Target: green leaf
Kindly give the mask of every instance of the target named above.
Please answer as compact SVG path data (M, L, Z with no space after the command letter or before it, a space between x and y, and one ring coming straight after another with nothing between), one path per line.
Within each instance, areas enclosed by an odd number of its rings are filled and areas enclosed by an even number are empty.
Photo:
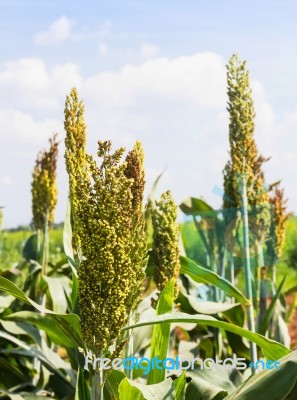
M5 379L6 386L8 384L10 385L8 386L13 386L17 384L22 382L26 382L28 380L28 376L24 375L22 371L14 365L13 364L10 360L6 360L5 358L1 357L0 358L0 374L1 380Z
M160 360L164 360L167 356L169 346L170 332L170 324L163 324L159 325L154 326L151 344L151 353L150 355L151 359L158 356ZM175 279L171 279L162 291L157 304L156 314L160 315L168 313L172 311L172 306L174 301L174 297ZM166 371L164 368L160 369L155 368L150 371L147 380L148 384L155 384L161 382L165 379Z
M50 393L48 392L44 392L46 393L41 392L40 394L36 393L24 392L20 392L20 394L24 400L52 400L52 397L50 397ZM49 394L47 395L49 396L45 396L45 393Z
M274 295L272 300L265 314L264 318L261 323L259 330L259 333L264 335L266 332L268 328L268 326L272 318L274 311L276 303L280 296L282 288L284 284L286 277L284 277L277 290L276 294Z
M84 371L79 365L77 376L77 382L76 386L75 399L73 400L90 400L90 391L84 375Z
M56 344L63 346L72 348L78 346L77 338L73 339L73 335L71 331L65 332L56 321L51 319L50 316L42 315L38 313L31 311L20 311L10 315L5 318L8 320L29 322L31 324L36 326L40 329L44 330L49 336L52 341ZM66 318L68 318L69 328L71 327L72 320L70 315L65 315Z
M225 400L271 400L295 400L297 397L297 352L295 351L280 359L279 371L275 368L271 370L266 369L252 376L237 389L226 397Z
M43 276L43 278L47 284L52 301L53 305L53 311L57 313L64 314L67 310L67 301L65 296L64 291L68 294L70 293L70 283L69 278L65 276L53 277Z
M24 246L23 251L23 256L27 261L32 260L38 261L37 246L38 237L36 233L35 233L29 237Z
M180 204L180 209L187 215L200 215L201 213L205 213L210 212L212 216L214 211L212 207L207 204L204 200L192 197L190 197L186 199Z
M113 370L108 374L105 386L108 389L109 393L114 400L120 400L119 393L119 386L122 380L126 378L126 375L121 371L117 370Z
M11 320L0 320L0 322L4 329L8 332L14 335L27 335L31 337L35 342L36 343L40 345L41 343L41 339L39 330L36 327L31 325L28 320L24 320L24 322L14 322ZM10 319L11 314L10 314L4 318Z
M12 295L16 298L28 304L30 304L38 310L38 311L43 312L54 313L53 311L47 310L46 309L27 297L25 293L14 284L6 278L0 277L0 290L2 290Z
M4 349L0 351L2 353L16 354L20 355L24 355L28 357L37 358L48 370L56 375L61 379L69 386L72 387L72 385L68 378L61 372L59 368L63 367L68 370L70 366L68 364L58 357L58 356L55 352L55 364L45 355L44 350L42 351L32 346L30 346L26 343L20 340L9 334L0 331L0 337L1 337L13 343L21 348L21 349L16 348L12 348ZM57 365L58 358L61 365ZM49 353L52 350L48 349Z
M8 392L8 391L1 389L0 390L0 395L3 394L5 395L12 400L25 400L21 395L17 394L13 394Z
M175 400L182 400L184 399L184 395L186 384L186 372L184 371L179 377L173 381L173 383L175 390Z
M220 302L204 301L199 301L196 297L191 295L183 294L184 298L185 297L192 309L201 314L215 314L222 313L228 311L233 308L237 308L237 307L239 303L224 303Z
M69 263L73 273L77 276L77 265L75 261L72 244L72 236L71 215L71 207L69 199L68 199L67 203L65 220L64 224L63 233L63 241L64 251Z
M187 371L187 377L192 379L197 377L208 383L212 385L214 382L217 387L221 388L228 393L232 393L241 383L243 383L244 379L240 371L234 368L226 368L214 367L209 369L202 367L198 367L191 371Z
M180 258L181 266L180 273L185 274L191 277L195 281L199 283L206 283L214 285L222 290L228 295L235 298L236 300L244 305L249 305L250 301L233 285L228 281L217 274L207 269L200 266L190 259L186 257L181 256Z
M135 383L133 381L129 381L129 380L126 376L121 382L119 386L119 399L122 400L145 400L145 398L142 394L141 390L131 383Z
M119 388L119 399L122 400L163 400L169 397L174 391L174 386L171 379L167 379L160 383L152 385L146 385L137 383L126 378L121 381Z
M195 323L214 327L227 330L244 337L249 340L255 342L262 350L267 359L277 360L281 357L290 353L290 350L284 346L259 334L252 332L248 330L226 322L224 321L220 321L210 316L204 315L190 315L176 312L176 313L160 315L144 320L140 321L135 325L124 328L124 330L152 324L175 323L179 322L186 323Z
M26 296L24 292L6 278L0 277L0 289L10 294L28 304L30 304L42 313L50 315L48 317L55 321L66 335L68 335L76 344L76 346L84 348L83 341L81 335L80 327L79 323L80 321L78 315L74 314L58 314L39 305L35 302Z
M216 383L210 383L206 380L203 379L198 376L192 377L192 381L188 384L186 389L185 400L194 400L198 399L209 400L219 400L225 398L228 394L228 392L215 384Z
M291 342L291 339L289 333L288 326L285 321L281 315L277 315L276 322L275 332L274 337L275 340L285 345L286 346L290 346Z

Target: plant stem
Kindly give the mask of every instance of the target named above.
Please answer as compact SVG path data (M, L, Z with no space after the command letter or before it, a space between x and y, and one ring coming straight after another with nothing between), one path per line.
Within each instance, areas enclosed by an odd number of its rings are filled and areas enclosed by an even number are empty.
M258 242L258 266L257 271L258 269L257 276L257 298L260 300L257 300L257 304L259 304L259 317L258 321L260 327L261 323L265 316L267 308L267 285L265 277L265 273L264 269L263 269L265 265L264 261L264 257L262 245Z
M230 281L233 286L235 282L234 265L234 258L232 253L230 253L229 258L230 256L229 260L230 264ZM235 300L232 296L231 302L234 303L235 301Z
M47 271L48 262L49 248L49 232L48 221L48 217L46 216L44 227L43 236L42 255L42 271L43 275L46 275Z
M127 350L126 355L127 353L127 357L133 357L134 350L133 331L132 329L131 334L129 330L127 332L129 342L128 343ZM135 314L133 313L134 314L130 315L129 321L129 325L133 325L135 322ZM132 368L128 370L127 374L129 379L132 380L133 380L133 368Z
M91 400L104 400L104 374L103 370L100 365L98 370L96 366L96 368L93 372L91 378L90 396ZM102 352L100 352L100 360L101 362L103 356Z
M37 237L36 254L36 259L40 264L42 263L40 251L41 234L40 229L37 229L36 233Z
M261 283L262 279L261 275L262 267L264 267L264 258L263 251L261 243L258 242L257 245L258 255L257 259L256 278L256 303L257 309L260 305L261 289Z
M254 310L253 305L252 280L250 261L249 237L248 216L248 210L247 195L245 178L243 176L242 193L242 205L243 227L244 250L245 254L245 283L246 297L250 300L250 304L247 308L248 327L250 331L255 332ZM254 366L253 373L256 373L255 367L257 360L257 350L255 342L250 342L250 352L251 362Z

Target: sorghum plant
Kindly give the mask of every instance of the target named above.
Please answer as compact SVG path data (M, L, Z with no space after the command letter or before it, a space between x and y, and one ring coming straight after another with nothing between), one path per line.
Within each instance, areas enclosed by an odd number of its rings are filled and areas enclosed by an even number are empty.
M75 88L66 99L65 113L66 147L65 159L69 178L69 193L75 239L83 257L78 269L79 291L79 303L82 333L87 349L97 356L106 354L112 344L116 345L113 358L119 353L127 342L121 336L121 331L140 300L145 266L147 261L144 225L143 199L144 179L142 144L138 141L134 148L128 155L125 162L121 161L124 151L122 147L111 154L111 141L98 142L98 157L102 160L99 166L92 156L86 153L86 126L84 120L84 105L79 99Z
M227 163L224 170L224 189L225 193L223 206L227 224L236 219L236 210L240 210L242 206L242 194L243 180L245 180L248 207L251 215L249 223L250 230L253 234L250 237L258 249L259 260L258 262L260 268L264 265L263 255L261 247L268 232L270 221L270 214L269 197L267 191L264 186L264 175L262 169L263 162L267 161L258 151L254 137L254 131L255 127L254 120L255 115L249 80L249 74L245 67L245 62L240 61L237 55L233 55L227 67L228 98L229 126L230 159Z
M56 170L57 166L58 148L57 136L56 134L49 140L50 146L49 150L43 150L38 154L32 176L33 177L31 185L32 203L32 209L33 217L32 224L37 233L37 252L39 253L40 232L43 232L43 247L41 256L41 260L44 274L46 272L46 268L48 256L48 228L54 221L54 213L57 202Z
M156 201L152 211L153 235L153 251L155 263L154 274L154 279L158 289L161 292L169 281L173 278L177 278L180 270L179 251L179 230L176 222L177 214L177 207L173 199L170 190L162 194L160 201ZM178 294L178 287L176 282L175 294L176 298Z
M277 260L281 257L285 241L285 236L286 222L290 215L287 211L286 205L287 201L284 197L284 189L280 189L280 181L275 184L271 186L272 194L270 200L272 215L270 227L270 231L269 240L267 243L267 248L270 261L269 263L272 268L272 279L275 284L276 282L276 269L275 265Z
M48 151L44 150L38 154L32 176L33 178L31 186L32 200L33 225L36 230L45 228L46 221L50 226L54 220L54 213L57 202L56 170L57 165L58 149L57 135L55 135L49 140L50 144L50 147Z

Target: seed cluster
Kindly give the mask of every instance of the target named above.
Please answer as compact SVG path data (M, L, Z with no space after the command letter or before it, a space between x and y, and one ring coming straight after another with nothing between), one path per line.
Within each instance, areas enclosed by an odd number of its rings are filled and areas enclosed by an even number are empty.
M279 182L273 186L273 193L270 199L270 201L272 208L272 213L271 228L269 244L268 251L272 251L275 259L281 257L285 241L286 222L290 215L287 211L286 204L287 200L284 199L284 190L279 187Z
M50 226L54 221L54 212L57 202L56 170L57 165L58 149L57 135L54 135L50 140L50 147L48 151L45 150L40 152L37 158L32 176L33 178L31 186L32 200L33 225L36 230L45 228L46 219Z
M237 55L233 55L227 67L228 98L229 98L227 109L230 117L229 126L230 159L227 163L223 172L224 176L224 190L225 194L223 207L226 209L231 208L239 208L242 203L241 199L242 187L242 178L245 177L247 192L248 204L254 210L258 227L256 231L259 240L261 239L269 224L269 198L267 192L264 187L264 176L262 170L262 164L267 160L259 154L254 138L254 119L255 115L249 80L249 74L245 67L245 62L240 61Z
M79 288L79 302L83 338L89 350L96 354L106 351L119 336L131 313L136 307L140 299L145 266L147 261L144 231L144 218L142 201L144 184L143 155L141 144L137 142L133 150L129 153L125 162L121 161L124 151L123 147L111 153L111 141L98 142L98 156L101 160L99 167L94 158L85 152L86 138L86 129L83 104L78 99L77 91L73 89L67 98L65 110L66 150L65 156L69 179L71 208L76 244L80 247L83 258L78 270ZM117 347L122 347L118 340Z
M173 199L170 190L162 194L160 201L156 201L152 211L153 235L153 251L155 264L154 273L154 280L160 292L173 277L177 278L180 270L179 249L179 230L176 222L177 214L177 207ZM176 298L178 294L178 287L176 282L175 293Z

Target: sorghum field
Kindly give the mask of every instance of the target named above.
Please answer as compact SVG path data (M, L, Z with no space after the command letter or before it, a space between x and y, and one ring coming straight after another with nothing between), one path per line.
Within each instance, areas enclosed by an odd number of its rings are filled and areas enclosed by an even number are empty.
M144 167L145 149L138 140L132 149L114 148L111 141L98 141L98 148L90 155L86 150L87 134L84 105L74 87L66 97L65 108L65 154L59 154L59 141L55 135L50 138L49 147L38 154L32 173L32 225L13 230L3 229L0 233L0 399L151 400L175 399L180 400L266 400L297 399L297 273L297 220L286 207L286 192L278 175L273 182L266 182L262 166L267 160L259 153L254 136L254 105L246 63L234 54L226 68L229 123L229 153L223 166L224 194L220 209L215 209L203 198L189 197L177 205L169 188L160 197L156 197L156 188L162 176L158 176L148 198L143 197L146 179ZM69 198L65 223L55 224L57 158L64 157L69 183ZM183 213L183 222L177 220L178 209Z

